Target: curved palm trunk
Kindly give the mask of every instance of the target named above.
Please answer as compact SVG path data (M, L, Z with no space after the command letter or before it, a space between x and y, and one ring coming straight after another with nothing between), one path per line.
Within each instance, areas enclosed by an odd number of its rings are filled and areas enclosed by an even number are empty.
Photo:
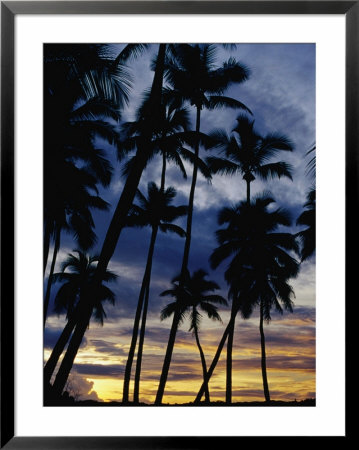
M53 386L54 393L59 396L61 395L66 383L74 362L76 356L82 341L87 328L89 324L92 312L92 307L87 306L81 313L82 318L77 322L74 332L70 341L65 355L56 376Z
M47 315L50 297L51 292L52 280L53 275L55 267L57 256L59 250L60 244L60 238L61 232L58 228L56 232L55 243L52 261L49 275L47 285L44 303L44 311L43 324L45 328L45 326Z
M266 362L265 339L263 327L263 303L261 300L260 309L260 327L259 325L261 340L261 364L263 383L264 394L266 402L270 402L270 397L267 378L266 363Z
M231 405L232 401L232 355L234 335L235 323L235 318L233 321L233 325L230 327L228 335L227 345L226 376L226 403ZM233 315L235 310L234 301L232 301L231 315Z
M195 159L192 178L187 218L186 236L181 271L181 277L180 284L183 283L183 279L187 270L191 240L192 220L193 214L194 196L197 178L198 166ZM179 313L175 313L173 320L166 352L157 393L155 402L156 406L161 404L167 379L177 331L179 318ZM196 126L196 132L199 133L200 129L200 107L197 107ZM195 155L198 159L199 151L199 137L195 147Z
M152 232L146 265L145 272L143 278L136 311L134 324L131 341L130 348L125 370L124 382L123 391L123 397L122 402L126 404L129 400L129 388L133 361L136 347L141 315L145 299L145 296L148 290L149 283L151 274L152 261L157 233L157 227ZM141 328L141 334L142 332L142 326Z
M49 358L44 367L44 382L45 386L50 383L51 378L60 357L69 339L74 328L75 328L76 322L75 316L71 316L68 321L55 345Z
M144 136L144 141L141 147L136 154L135 159L124 187L104 240L98 263L94 277L94 284L101 284L109 262L114 252L122 230L126 224L126 220L129 210L132 205L141 176L147 161L147 147L146 143L150 138L150 136ZM158 54L155 74L151 90L151 101L153 110L157 111L162 109L161 104L161 96L163 80L164 62L166 48L166 44L160 44Z
M233 327L238 310L238 308L236 308L232 311L230 320L224 332L216 352L215 356L207 373L204 381L198 393L194 402L195 404L199 404L211 377L217 364L231 328Z
M229 330L227 345L227 349L226 372L226 403L231 405L232 399L232 359L233 345L235 325L235 321L234 320L232 329ZM250 184L251 182L249 178L245 178L246 184L246 197L247 205L250 205ZM232 303L232 311L234 307L234 303Z
M142 319L140 335L136 364L135 380L134 391L134 402L138 404L139 400L140 380L142 360L145 332L149 299L150 284L152 263L153 253L152 249L151 261L151 265L149 271L146 290L145 299L143 307ZM157 232L157 228L154 232L153 241L153 249L155 243Z
M138 405L139 401L140 381L142 361L143 349L145 335L145 331L147 316L149 295L150 279L149 279L146 285L145 299L144 301L142 315L142 320L141 325L139 342L136 361L136 366L134 384L134 403Z
M139 328L144 299L144 295L146 290L146 279L147 265L145 271L142 283L137 306L135 316L133 329L129 352L126 364L124 378L123 390L123 394L122 403L128 403L129 399L129 390L131 374L132 366L136 347ZM147 263L148 266L148 260Z
M201 360L203 375L203 379L205 380L206 378L207 370L205 358L204 353L199 340L198 331L196 327L195 326L194 331L196 341L199 351ZM205 399L207 403L210 403L210 397L208 383L207 383L205 387Z
M168 343L165 356L163 367L161 374L159 385L155 401L155 405L161 405L168 374L170 364L177 331L180 317L179 311L175 311L171 327Z
M48 257L50 242L50 230L48 224L45 224L44 240L43 255L43 273L45 274L46 267L47 265Z
M193 167L192 181L191 186L189 198L189 202L187 218L186 231L186 237L185 242L184 253L182 263L181 274L182 278L188 267L189 255L191 242L192 220L193 216L194 198L196 183L197 182L198 166L197 161L199 157L199 137L195 147L195 159ZM199 107L197 107L196 124L196 133L199 133L200 129L200 113L201 111Z

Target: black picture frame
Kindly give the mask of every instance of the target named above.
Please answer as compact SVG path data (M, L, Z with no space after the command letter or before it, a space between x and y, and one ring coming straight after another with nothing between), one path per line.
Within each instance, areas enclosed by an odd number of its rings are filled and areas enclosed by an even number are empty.
M355 240L348 246L349 237L354 238L355 221L349 219L349 204L356 207L359 193L358 172L359 136L357 129L359 122L359 1L197 1L7 1L1 2L1 222L1 420L1 448L12 449L118 449L201 448L219 445L226 446L238 445L238 437L187 437L183 436L173 437L35 437L15 436L14 431L15 420L14 389L14 244L14 56L14 26L15 16L19 14L336 14L345 15L346 25L346 275L346 300L352 289L354 281L350 275L351 262L356 250ZM348 423L344 439L349 437ZM346 340L348 343L348 331L346 326ZM290 439L282 437L283 442Z

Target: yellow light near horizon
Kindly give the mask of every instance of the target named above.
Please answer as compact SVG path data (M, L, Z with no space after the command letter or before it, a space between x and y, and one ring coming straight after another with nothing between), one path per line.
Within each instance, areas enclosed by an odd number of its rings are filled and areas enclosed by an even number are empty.
M266 349L267 359L267 374L272 400L303 400L315 393L315 369L310 367L315 357L315 335L313 324L303 331L303 327L296 331L296 325L303 325L303 321L296 323L292 320L282 320L276 329L268 326L266 331L267 343ZM73 372L76 376L76 365L82 365L80 377L94 383L92 389L105 403L112 400L122 402L123 377L131 336L124 337L118 334L118 324L110 323L108 327L92 327L86 333L87 345L80 348L75 360ZM252 328L249 321L236 330L233 352L233 363L232 396L233 402L264 401L262 380L260 338L256 319ZM200 357L197 345L191 333L181 329L174 350L164 396L163 403L186 403L194 401L202 382L202 370ZM157 333L156 339L146 338L143 354L140 395L140 401L150 404L154 402L161 373L166 345L160 346ZM209 384L212 401L224 401L226 385L226 348L225 346ZM213 359L223 332L223 326L215 326L211 323L206 332L199 335L208 366ZM130 401L133 394L133 378L136 361L135 356L130 387ZM43 359L47 360L51 352L45 348ZM103 366L116 366L107 371ZM94 375L97 371L96 366L102 375ZM274 338L281 336L281 341ZM119 373L115 378L114 373Z
M282 391L282 396L272 395L272 400L303 400L311 396L310 394L315 392L315 381L312 374L303 374L299 376L293 376L283 377L282 373L277 374L268 371L269 388L271 392ZM261 374L260 370L252 373L243 373L233 374L233 378L232 387L233 391L232 402L259 401L263 401L263 388ZM201 383L197 382L173 382L167 383L163 403L180 404L194 401ZM103 378L92 376L91 377L84 377L89 381L93 382L93 391L95 391L100 399L106 402L113 401L121 402L122 397L123 379ZM217 376L210 384L211 401L225 401L225 376ZM142 381L141 386L140 401L145 403L152 404L155 399L158 383L151 381ZM241 390L245 393L247 389L251 391L257 391L250 395L240 395ZM131 400L133 393L133 384L131 384L130 395ZM291 390L295 384L295 391ZM216 387L222 388L219 391ZM238 396L234 393L238 391Z

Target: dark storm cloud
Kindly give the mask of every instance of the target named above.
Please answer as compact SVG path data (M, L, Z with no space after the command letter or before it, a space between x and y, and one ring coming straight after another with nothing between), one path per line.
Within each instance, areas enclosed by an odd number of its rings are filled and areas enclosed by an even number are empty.
M297 357L285 355L286 356L271 356L267 355L267 370L275 370L302 371L315 371L315 358L301 355ZM261 366L260 358L238 359L233 359L233 370L259 370Z
M264 330L267 344L269 349L294 348L313 349L315 345L315 312L314 308L301 307L292 314L287 314L284 316L278 316L271 321L269 325L265 325ZM238 346L244 348L252 348L259 344L260 338L258 327L259 323L258 311L255 313L251 321L247 321L242 319L238 319L236 325L236 341Z
M52 350L59 338L61 334L62 330L60 329L52 329L47 327L44 332L44 348Z
M89 345L93 346L96 348L96 352L105 353L105 354L117 357L120 356L127 356L127 353L122 349L117 346L111 342L98 339L92 339L89 341Z
M123 375L124 370L124 366L120 365L114 365L116 364L111 365L87 364L74 364L74 370L79 374L84 375L90 377L92 376L108 378L116 378Z
M46 327L44 331L44 349L52 350L57 342L63 330L63 328L56 328ZM83 348L87 346L87 341L86 337L84 337L81 344L81 348Z
M203 374L199 373L195 373L191 371L188 370L188 367L185 367L183 372L174 372L174 368L173 370L172 366L167 379L170 382L179 382L183 381L185 382L192 381L203 380ZM153 381L158 382L159 380L159 372L156 374L149 373L145 371L144 370L143 376L146 381Z
M159 344L163 345L164 340L168 340L169 331L169 327L160 327L152 326L147 329L146 330L146 339L152 343L153 344ZM181 340L185 340L186 336L189 334L184 331L178 329L176 337L176 342L180 342Z
M287 329L279 332L277 327L275 331L264 329L266 339L267 349L273 351L284 348L298 349L313 348L315 344L315 330L309 331L305 326L301 327L296 326L296 330L295 335L291 334ZM238 333L236 337L236 342L239 348L247 349L256 348L256 345L259 346L260 338L258 327L254 325L251 330L247 330L241 333L241 327L237 326Z
M316 317L316 309L313 307L306 307L300 306L294 308L294 317L299 318L304 321L312 322L314 326L315 323Z

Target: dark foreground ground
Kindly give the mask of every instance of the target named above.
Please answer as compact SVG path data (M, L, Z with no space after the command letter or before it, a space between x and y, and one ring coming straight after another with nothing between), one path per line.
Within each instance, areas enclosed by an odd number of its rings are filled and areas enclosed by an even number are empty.
M148 404L144 403L134 404L130 402L126 404L119 402L99 402L91 400L80 401L76 401L70 397L62 399L59 401L48 403L44 406L85 406L106 407L111 406L115 407L128 406L155 406L152 404ZM272 406L276 407L281 406L315 406L316 402L315 399L308 399L300 401L275 401L275 400L268 402L263 401L247 402L239 402L233 403L229 406L250 406L250 407L257 406L263 406L268 407ZM160 405L169 407L173 406L178 407L194 406L198 407L202 406L206 407L211 406L217 407L224 406L228 406L225 402L218 401L209 403L203 402L195 406L193 402L182 404L165 404Z

